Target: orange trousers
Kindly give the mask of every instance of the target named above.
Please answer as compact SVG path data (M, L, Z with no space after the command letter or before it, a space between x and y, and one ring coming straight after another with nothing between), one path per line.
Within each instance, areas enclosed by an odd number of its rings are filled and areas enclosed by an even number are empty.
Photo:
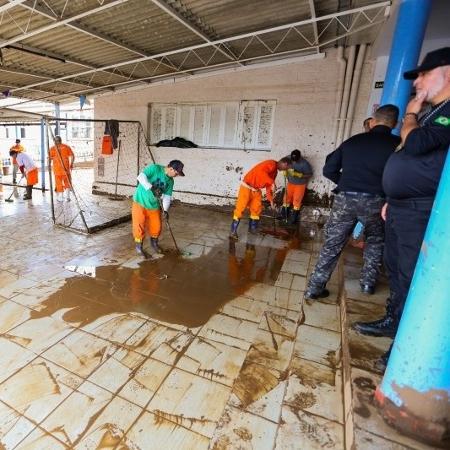
M59 193L60 192L64 192L65 189L70 189L71 187L71 177L64 173L54 173L55 183L55 191Z
M28 186L32 186L38 183L38 170L39 169L35 168L26 173L26 177L27 183Z
M256 191L253 191L245 186L241 185L239 191L233 217L235 221L241 218L244 211L248 207L250 211L250 218L255 220L259 219L262 209L262 194L260 190Z
M284 200L283 202L285 207L292 205L294 210L300 210L302 203L303 198L305 194L306 188L306 184L296 185L291 183L287 183L287 185Z
M142 242L145 237L146 231L147 230L148 235L153 238L158 238L161 232L161 215L159 209L150 210L145 208L136 202L133 202L132 207L132 229L135 242Z

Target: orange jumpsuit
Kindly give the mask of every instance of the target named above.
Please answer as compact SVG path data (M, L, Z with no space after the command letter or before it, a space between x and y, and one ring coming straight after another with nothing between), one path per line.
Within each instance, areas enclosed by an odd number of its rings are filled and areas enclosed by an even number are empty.
M239 220L242 216L243 212L248 207L250 211L250 218L258 221L262 210L262 189L266 189L266 196L270 203L273 199L273 187L278 170L276 160L266 160L256 165L246 174L240 187L234 213L234 220Z
M72 158L72 163L74 158L74 154L72 150L68 145L64 144L59 144L58 147L56 146L51 147L49 151L49 157L52 162L53 166L53 171L55 178L55 188L56 192L64 192L65 189L71 189L71 161L68 159Z

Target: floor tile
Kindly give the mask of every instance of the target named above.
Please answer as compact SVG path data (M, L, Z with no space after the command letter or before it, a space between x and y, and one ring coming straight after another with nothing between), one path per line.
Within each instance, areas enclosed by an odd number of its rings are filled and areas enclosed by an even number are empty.
M36 353L41 353L72 332L73 328L67 325L65 322L48 317L44 317L39 319L30 319L8 331L8 338L11 340Z
M120 398L117 397L112 400L95 420L84 432L83 436L79 442L74 447L75 450L106 449L115 448L124 437L126 432L137 418L142 411L142 409Z
M26 436L35 428L35 424L22 416L19 413L0 401L0 449L5 450L11 450Z
M146 407L149 402L155 394L172 369L172 367L159 361L149 358L148 358L133 372L123 387L118 393L119 396L142 407Z
M170 450L208 450L210 439L197 433L190 431L191 422L189 418L176 421L172 421L170 416L155 415L148 412L145 412L132 427L123 440L122 448L153 450L162 450L170 447Z
M276 334L260 329L259 330L248 352L247 361L259 364L277 370L281 372L287 369L292 356L294 345L294 341L286 336Z
M230 395L230 388L223 385L186 372L174 369L169 375L147 407L147 410L159 417L166 418L176 423L181 420L191 423L190 429L210 438L213 432ZM205 398L214 399L214 401L204 401Z
M8 339L7 335L0 336L0 346L1 350L0 355L0 383L15 372L23 367L32 360L36 358L36 354L28 350L22 346Z
M50 435L44 431L39 429L35 429L32 433L27 436L14 450L69 450L69 447L64 444Z
M6 300L0 303L0 315L1 319L0 324L0 334L7 333L11 329L29 319L30 313L29 309L12 301Z
M198 336L231 346L235 346L244 350L248 349L257 331L258 327L257 323L235 318L221 314L218 314L211 317L209 321L204 326Z
M75 330L73 333L46 351L42 356L51 361L84 378L88 377L99 365L111 356L118 348L109 342L86 333L82 331Z
M309 304L304 303L305 324L338 332L340 332L340 309L338 305L332 305L316 302Z
M208 340L203 338L197 337L192 342L176 363L177 367L205 378L230 386L232 386L237 376L246 357L246 352L238 348L219 343L219 342Z
M214 434L211 444L211 450L233 450L237 449L248 450L254 449L261 450L272 450L275 441L276 429L276 424L255 415L241 411L235 408L229 407L224 413Z
M37 358L0 385L0 400L12 407L18 412L36 423L40 422L58 406L68 396L81 384L83 380L61 368L41 358Z
M91 426L93 420L96 420L97 416L102 413L112 399L112 395L105 390L89 382L85 382L78 387L77 391L74 392L39 425L44 429L58 439L70 446L76 445L81 439L85 437L87 431Z
M341 337L339 333L306 325L301 325L298 330L294 351L296 357L305 359L323 364L331 367L335 367L339 365L341 357Z
M282 421L279 428L277 436L275 450L321 450L325 449L340 450L344 450L344 437L342 425L304 412L291 405L289 406L284 406L282 412Z
M333 370L325 366L319 368L318 364L312 363L305 360L296 359L288 381L288 385L284 402L289 406L306 411L330 420L343 423L344 419L343 411L342 380L340 370ZM296 373L308 370L312 370L308 377L297 377ZM332 384L326 381L333 379ZM328 371L324 377L323 371ZM316 374L316 380L312 380Z
M302 314L299 312L288 310L271 306L268 306L260 323L260 328L275 334L279 334L287 337L294 340L297 331L297 327Z
M254 299L248 297L240 296L229 302L222 308L220 312L227 315L237 318L259 323L266 306L266 302L261 302Z

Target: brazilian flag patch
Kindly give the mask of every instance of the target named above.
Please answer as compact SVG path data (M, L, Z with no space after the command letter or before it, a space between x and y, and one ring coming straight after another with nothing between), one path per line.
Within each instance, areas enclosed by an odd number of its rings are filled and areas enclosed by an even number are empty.
M434 123L445 126L450 126L450 118L440 115L442 116L437 117L434 121Z

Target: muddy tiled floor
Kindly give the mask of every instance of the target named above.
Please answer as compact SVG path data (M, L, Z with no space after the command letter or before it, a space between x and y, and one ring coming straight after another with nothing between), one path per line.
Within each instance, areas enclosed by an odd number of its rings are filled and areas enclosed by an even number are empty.
M0 230L3 242L0 258L0 450L109 449L131 450L338 449L344 449L344 411L342 389L340 314L337 303L338 285L336 274L329 283L332 296L318 303L303 304L303 290L321 244L305 236L319 235L315 225L289 239L269 222L258 237L247 236L245 219L241 226L239 243L229 245L229 214L174 204L170 221L183 256L177 256L167 229L160 243L167 251L163 258L145 262L135 256L129 222L87 237L51 226L49 201L36 192L32 204L21 201L0 204ZM357 432L366 448L377 448L381 436L376 423L368 424L356 420ZM382 300L365 308L355 296L356 314L378 314ZM369 370L373 355L359 352L358 371Z

